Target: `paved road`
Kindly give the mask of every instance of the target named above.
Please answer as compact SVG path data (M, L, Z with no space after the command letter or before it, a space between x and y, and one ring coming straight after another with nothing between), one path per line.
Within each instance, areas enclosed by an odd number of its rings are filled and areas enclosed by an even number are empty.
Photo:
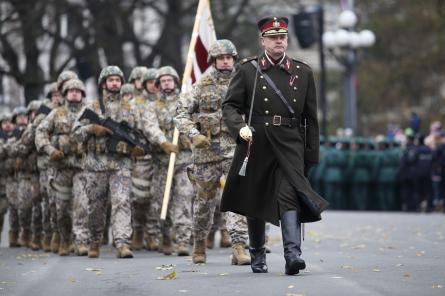
M4 230L0 252L0 296L7 295L83 295L225 295L281 295L285 296L310 295L445 295L445 215L433 214L424 215L419 214L339 212L327 212L322 222L306 225L306 237L303 250L308 267L306 271L296 276L283 276L284 263L278 228L272 227L273 253L267 256L270 273L255 275L251 273L249 266L233 266L229 264L230 251L226 249L215 249L209 252L207 264L200 266L191 264L190 258L163 255L151 252L136 252L136 259L116 259L113 248L103 248L101 259L91 259L73 256L62 258L56 255L22 249L5 249L7 238ZM176 280L158 280L172 271L176 271ZM172 270L161 265L171 265Z

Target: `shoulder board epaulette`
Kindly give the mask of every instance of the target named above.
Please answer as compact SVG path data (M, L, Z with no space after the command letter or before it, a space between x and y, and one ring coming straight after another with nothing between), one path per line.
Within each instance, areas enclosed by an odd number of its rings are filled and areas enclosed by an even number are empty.
M127 101L121 101L121 107L124 108L129 109L131 108L131 104Z
M155 102L155 106L156 108L160 108L165 106L165 102L163 100L159 99L158 98Z
M257 56L251 56L253 57L249 57L242 59L240 63L243 64L255 59L257 59Z
M305 61L300 60L293 58L292 59L293 61L299 63L303 64L310 68L312 67Z

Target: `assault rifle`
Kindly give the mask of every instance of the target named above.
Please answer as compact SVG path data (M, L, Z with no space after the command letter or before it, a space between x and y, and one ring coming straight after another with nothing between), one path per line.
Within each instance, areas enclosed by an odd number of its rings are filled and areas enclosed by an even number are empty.
M143 149L145 154L149 153L152 150L149 144L140 140L144 138L141 132L135 129L130 127L127 122L118 122L108 117L109 118L104 119L99 117L99 115L90 109L86 108L79 120L88 119L92 123L100 125L107 128L112 131L112 135L110 135L108 142L108 147L109 151L113 152L117 152L116 147L118 143L122 141L128 144L130 148L138 147Z

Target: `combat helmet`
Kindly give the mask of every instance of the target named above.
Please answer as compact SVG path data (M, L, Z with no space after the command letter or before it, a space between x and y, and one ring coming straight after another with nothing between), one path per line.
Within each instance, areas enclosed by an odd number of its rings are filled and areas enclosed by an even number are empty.
M53 93L58 91L58 87L56 86L58 86L57 82L52 82L54 83L51 83L48 89L46 96L46 98L51 99L51 97Z
M152 80L156 80L158 73L158 69L154 68L148 68L146 72L145 70L143 77L142 75L142 80L143 86L147 81Z
M134 68L133 68L130 74L128 81L131 83L135 80L137 80L142 79L144 75L148 69L147 67L143 66L138 66Z
M65 97L68 90L73 89L77 89L81 91L84 98L86 95L85 86L83 82L81 80L77 79L71 79L64 84L62 92L63 97Z
M235 46L230 40L224 39L220 39L215 42L210 46L207 60L209 63L218 56L227 54L232 55L235 60L238 56L238 54Z
M33 100L28 104L27 109L27 114L31 113L33 111L37 111L40 107L42 103L42 101L38 100Z
M122 96L126 94L133 94L134 92L134 85L130 83L127 83L123 85L120 90L120 95Z
M173 77L177 85L179 85L179 76L177 72L173 67L169 66L166 66L159 68L156 78L156 84L159 85L160 83L160 79L162 76L169 75Z
M60 74L57 79L57 89L60 93L62 90L63 84L67 81L71 79L75 79L78 78L78 75L74 72L70 70L66 70L61 73Z
M15 122L16 118L18 115L23 115L27 116L28 115L27 108L23 106L18 106L13 109L12 116L12 122L16 123Z
M102 83L106 80L107 77L112 76L119 76L121 79L122 85L125 81L124 75L122 71L118 66L112 65L111 66L104 67L100 73L98 80L98 86L100 87Z

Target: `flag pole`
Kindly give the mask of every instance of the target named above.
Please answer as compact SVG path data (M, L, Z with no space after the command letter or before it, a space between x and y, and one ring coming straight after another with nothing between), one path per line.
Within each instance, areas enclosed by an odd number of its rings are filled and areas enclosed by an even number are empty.
M207 0L199 0L199 2L191 39L188 51L186 63L182 79L182 86L183 90L187 87L191 74L193 63L193 54L195 45L197 40L199 27L201 19L202 13L206 3L210 6ZM164 220L166 219L172 184L174 171L174 166L176 158L176 153L171 153L168 168L165 188L160 219ZM179 131L175 126L172 143L178 146L179 135Z

